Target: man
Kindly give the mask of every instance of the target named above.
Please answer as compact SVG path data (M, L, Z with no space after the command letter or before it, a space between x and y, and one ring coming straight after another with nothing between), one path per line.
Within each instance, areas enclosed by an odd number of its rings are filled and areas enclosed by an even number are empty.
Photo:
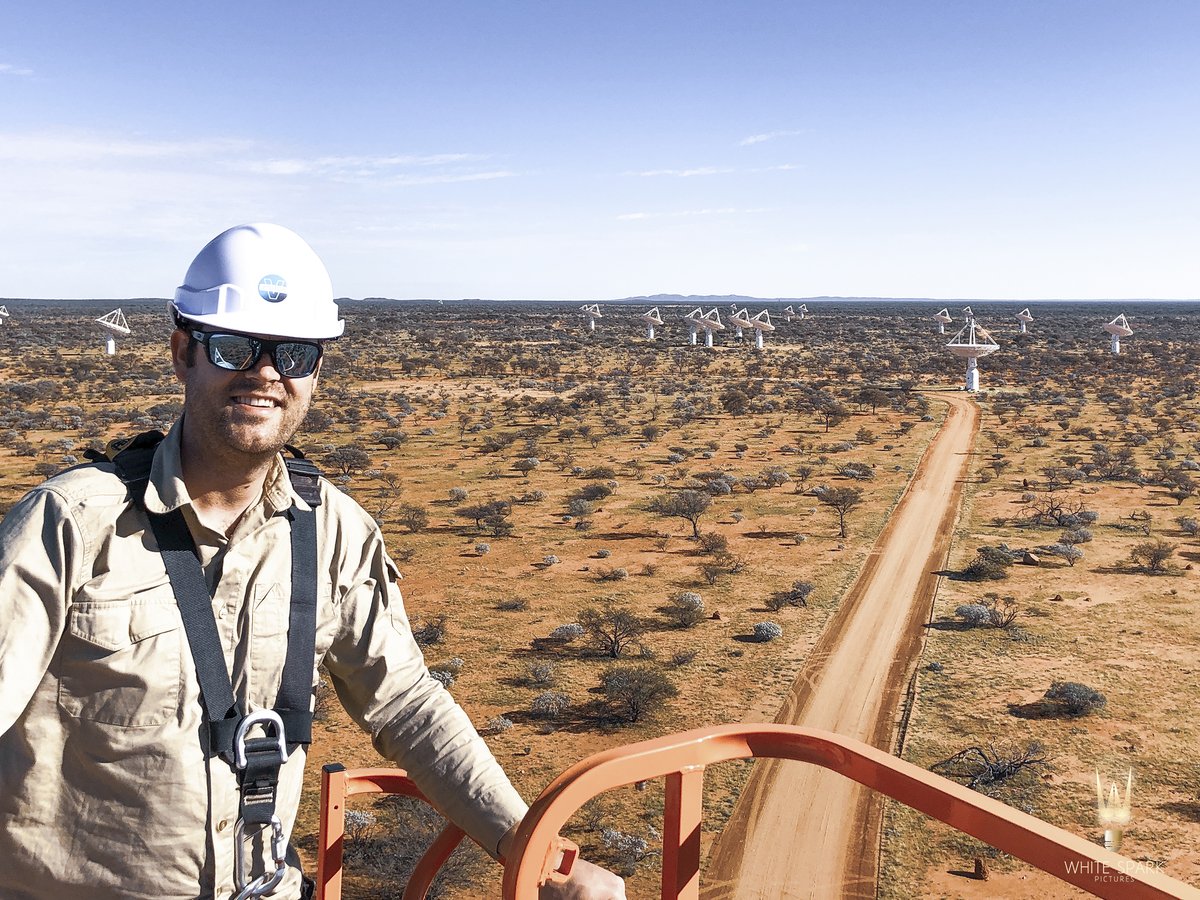
M317 665L325 663L341 700L384 756L403 766L435 804L494 856L503 855L526 808L462 710L425 669L395 586L397 573L374 522L355 502L280 455L309 409L321 366L323 343L343 333L326 270L312 249L288 229L264 224L234 227L209 243L194 260L170 308L176 327L169 340L174 371L185 388L184 413L165 438L54 477L19 501L0 525L0 896L5 900L274 897L293 900L307 894L289 838L300 795ZM579 861L568 883L542 888L542 897L624 899L620 878Z

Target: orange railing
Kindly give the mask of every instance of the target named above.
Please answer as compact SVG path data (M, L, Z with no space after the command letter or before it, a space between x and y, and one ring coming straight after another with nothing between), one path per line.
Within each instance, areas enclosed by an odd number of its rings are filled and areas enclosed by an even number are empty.
M601 752L573 766L545 788L519 827L503 877L504 900L532 900L562 844L559 832L582 804L606 790L660 777L666 778L661 899L666 900L699 900L701 802L705 767L717 762L754 757L793 759L826 767L943 822L1099 897L1136 899L1200 898L1200 890L1104 849L1080 837L861 742L827 732L793 725L721 726L695 730ZM346 795L386 790L391 779L400 792L420 798L420 793L399 770L360 770L356 773L330 773L327 766L323 786L318 889L321 900L340 900L341 825ZM436 871L461 839L462 832L450 825L424 855L403 897L422 900Z

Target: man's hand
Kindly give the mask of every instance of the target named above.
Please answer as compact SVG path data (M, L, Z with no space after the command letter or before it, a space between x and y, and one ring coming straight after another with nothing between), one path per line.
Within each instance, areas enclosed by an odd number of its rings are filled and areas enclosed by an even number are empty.
M581 859L575 859L568 881L560 883L546 883L539 891L539 900L626 900L625 886L622 878L607 870Z
M560 883L548 882L539 889L539 900L626 900L624 881L620 876L580 858L575 858L570 874L566 881ZM499 842L498 851L501 857L506 859L520 823L515 823Z

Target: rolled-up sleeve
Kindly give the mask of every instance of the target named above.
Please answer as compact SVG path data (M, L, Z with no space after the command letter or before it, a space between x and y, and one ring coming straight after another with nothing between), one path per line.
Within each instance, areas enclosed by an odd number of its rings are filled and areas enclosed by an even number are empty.
M64 628L71 581L77 569L80 543L79 533L61 497L53 491L41 489L24 496L10 511L0 525L0 631L0 736L8 731L25 710L49 666Z
M403 767L439 811L462 828L494 857L501 838L528 809L462 708L439 682L430 676L407 619L395 580L397 574L378 537L364 552L362 578L340 596L340 629L324 660L345 710L371 735L378 753Z

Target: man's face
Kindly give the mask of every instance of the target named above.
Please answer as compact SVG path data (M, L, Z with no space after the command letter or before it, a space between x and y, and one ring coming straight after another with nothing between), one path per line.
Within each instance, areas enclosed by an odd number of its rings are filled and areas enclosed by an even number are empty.
M256 364L246 371L229 371L211 363L203 346L195 346L189 366L188 335L179 329L172 333L171 344L175 374L185 387L185 428L196 444L212 452L214 457L225 456L230 452L259 457L276 453L289 441L307 415L321 366L308 377L290 378L280 376L270 353L264 352Z

